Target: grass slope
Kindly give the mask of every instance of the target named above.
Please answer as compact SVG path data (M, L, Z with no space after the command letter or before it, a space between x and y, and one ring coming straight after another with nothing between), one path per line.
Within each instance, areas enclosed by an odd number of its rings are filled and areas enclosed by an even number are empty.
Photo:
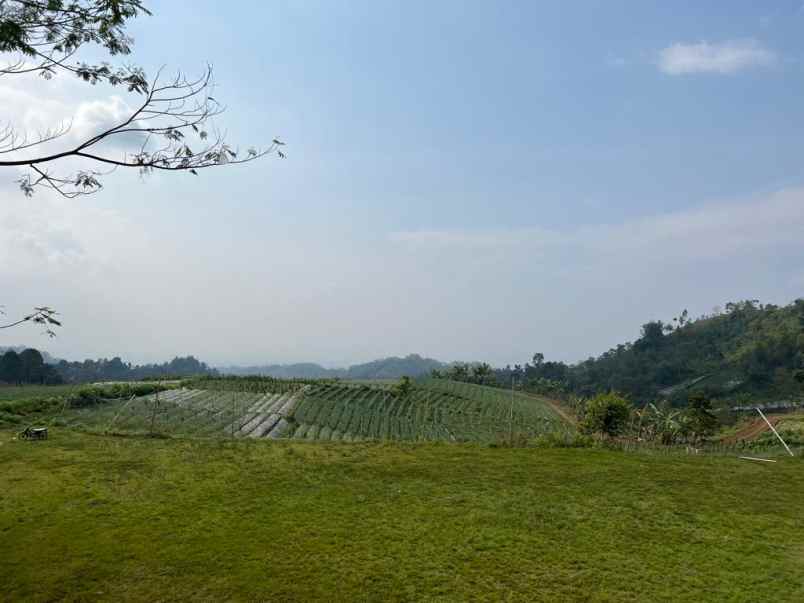
M655 457L598 450L550 449L500 449L448 444L333 444L236 440L158 440L102 437L57 429L48 442L12 441L10 432L0 432L0 600L116 600L535 601L804 601L804 518L800 506L804 483L801 459L783 459L772 465L715 457Z

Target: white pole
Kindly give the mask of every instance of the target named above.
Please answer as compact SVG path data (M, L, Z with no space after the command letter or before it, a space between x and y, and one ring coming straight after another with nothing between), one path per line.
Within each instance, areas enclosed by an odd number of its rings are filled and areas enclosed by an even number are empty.
M756 409L760 415L770 428L783 445L791 457L794 455L786 443L779 434L774 427L768 420L758 407Z
M514 376L512 372L511 383L511 404L509 418L509 444L513 446L513 419L514 397Z

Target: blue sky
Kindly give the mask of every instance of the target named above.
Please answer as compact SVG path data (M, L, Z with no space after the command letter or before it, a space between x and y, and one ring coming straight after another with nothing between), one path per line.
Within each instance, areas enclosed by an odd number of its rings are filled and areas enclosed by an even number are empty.
M222 95L232 109L226 123L261 140L279 132L289 140L293 166L272 167L275 171L317 173L300 192L310 214L329 214L334 196L346 200L350 209L387 226L413 228L442 223L471 227L591 223L693 206L703 199L738 196L788 185L799 177L804 119L799 108L804 88L801 36L804 18L798 2L772 4L740 3L653 3L561 3L551 6L528 2L428 2L296 3L242 2L236 19L222 13L219 2L195 2L191 20L183 3L166 3L135 32L143 58L153 65L166 61L189 68L209 59L215 65ZM659 50L674 44L704 41L754 40L777 55L773 66L748 69L724 77L706 73L672 77L655 67ZM161 41L172 40L169 55ZM287 194L285 181L275 183Z
M222 123L243 148L280 135L288 144L288 156L192 178L112 176L101 195L68 204L52 199L54 224L29 224L30 233L5 246L10 258L36 244L77 249L66 266L63 252L23 258L41 280L5 274L34 304L42 295L69 314L71 325L52 347L65 356L123 354L140 361L189 352L218 363L310 360L336 364L413 351L451 360L523 361L537 351L575 361L636 336L642 321L671 317L685 307L698 314L736 298L755 297L782 304L804 294L804 245L795 234L804 223L802 183L804 115L804 13L801 2L602 2L578 3L486 2L237 2L235 14L219 2L152 2L154 16L135 23L135 60L152 72L160 64L191 70L214 64L219 98L230 108ZM61 93L79 103L120 93L62 83ZM85 276L98 261L111 291ZM145 294L133 281L153 283L156 295ZM18 204L13 188L0 193Z

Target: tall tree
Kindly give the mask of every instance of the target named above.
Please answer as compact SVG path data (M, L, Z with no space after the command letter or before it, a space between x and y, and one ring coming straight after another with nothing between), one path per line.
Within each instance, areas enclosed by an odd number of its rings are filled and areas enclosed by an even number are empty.
M13 350L8 350L0 359L0 381L12 384L17 384L22 382L22 362L20 359L18 354Z
M43 383L45 379L46 373L44 360L42 354L37 350L29 348L19 354L19 358L21 363L21 371L22 381L26 383Z

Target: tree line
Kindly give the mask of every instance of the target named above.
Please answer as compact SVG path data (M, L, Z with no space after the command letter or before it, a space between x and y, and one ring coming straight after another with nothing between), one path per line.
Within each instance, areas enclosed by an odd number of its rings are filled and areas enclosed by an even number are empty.
M218 371L192 356L176 357L170 361L159 364L134 365L117 357L109 359L104 358L95 360L73 361L61 360L54 364L46 363L41 352L35 349L29 348L19 352L9 349L0 358L0 383L15 385L34 384L87 383L105 381L135 381L153 379L177 378L204 375L217 375Z
M133 365L117 357L110 359L87 360L69 362L62 359L54 366L66 383L81 383L103 381L128 381L204 375L217 375L217 371L191 355L184 357L176 357L169 361L159 364L153 364Z
M31 384L56 384L64 381L53 365L46 364L42 355L38 350L28 348L19 353L14 350L7 350L0 358L0 382L14 385Z
M799 299L786 306L762 305L756 299L726 304L725 308L695 319L690 318L686 310L670 322L652 321L642 326L640 339L616 346L603 354L573 365L545 361L543 354L536 354L532 362L494 371L498 380L509 384L512 378L526 387L546 394L562 392L587 397L610 391L621 392L641 406L661 398L675 405L684 405L689 394L698 391L713 399L746 400L796 398L804 395L804 299Z
M436 377L506 387L513 385L519 389L567 399L573 405L573 398L587 399L611 391L619 392L640 407L660 401L669 406L687 406L689 395L699 392L716 401L745 401L804 398L804 299L798 299L788 305L761 304L757 299L729 303L707 315L692 319L686 309L670 321L652 321L643 325L638 340L618 345L599 356L574 364L546 360L543 353L536 353L529 362L492 370L487 364L457 364L432 374Z

